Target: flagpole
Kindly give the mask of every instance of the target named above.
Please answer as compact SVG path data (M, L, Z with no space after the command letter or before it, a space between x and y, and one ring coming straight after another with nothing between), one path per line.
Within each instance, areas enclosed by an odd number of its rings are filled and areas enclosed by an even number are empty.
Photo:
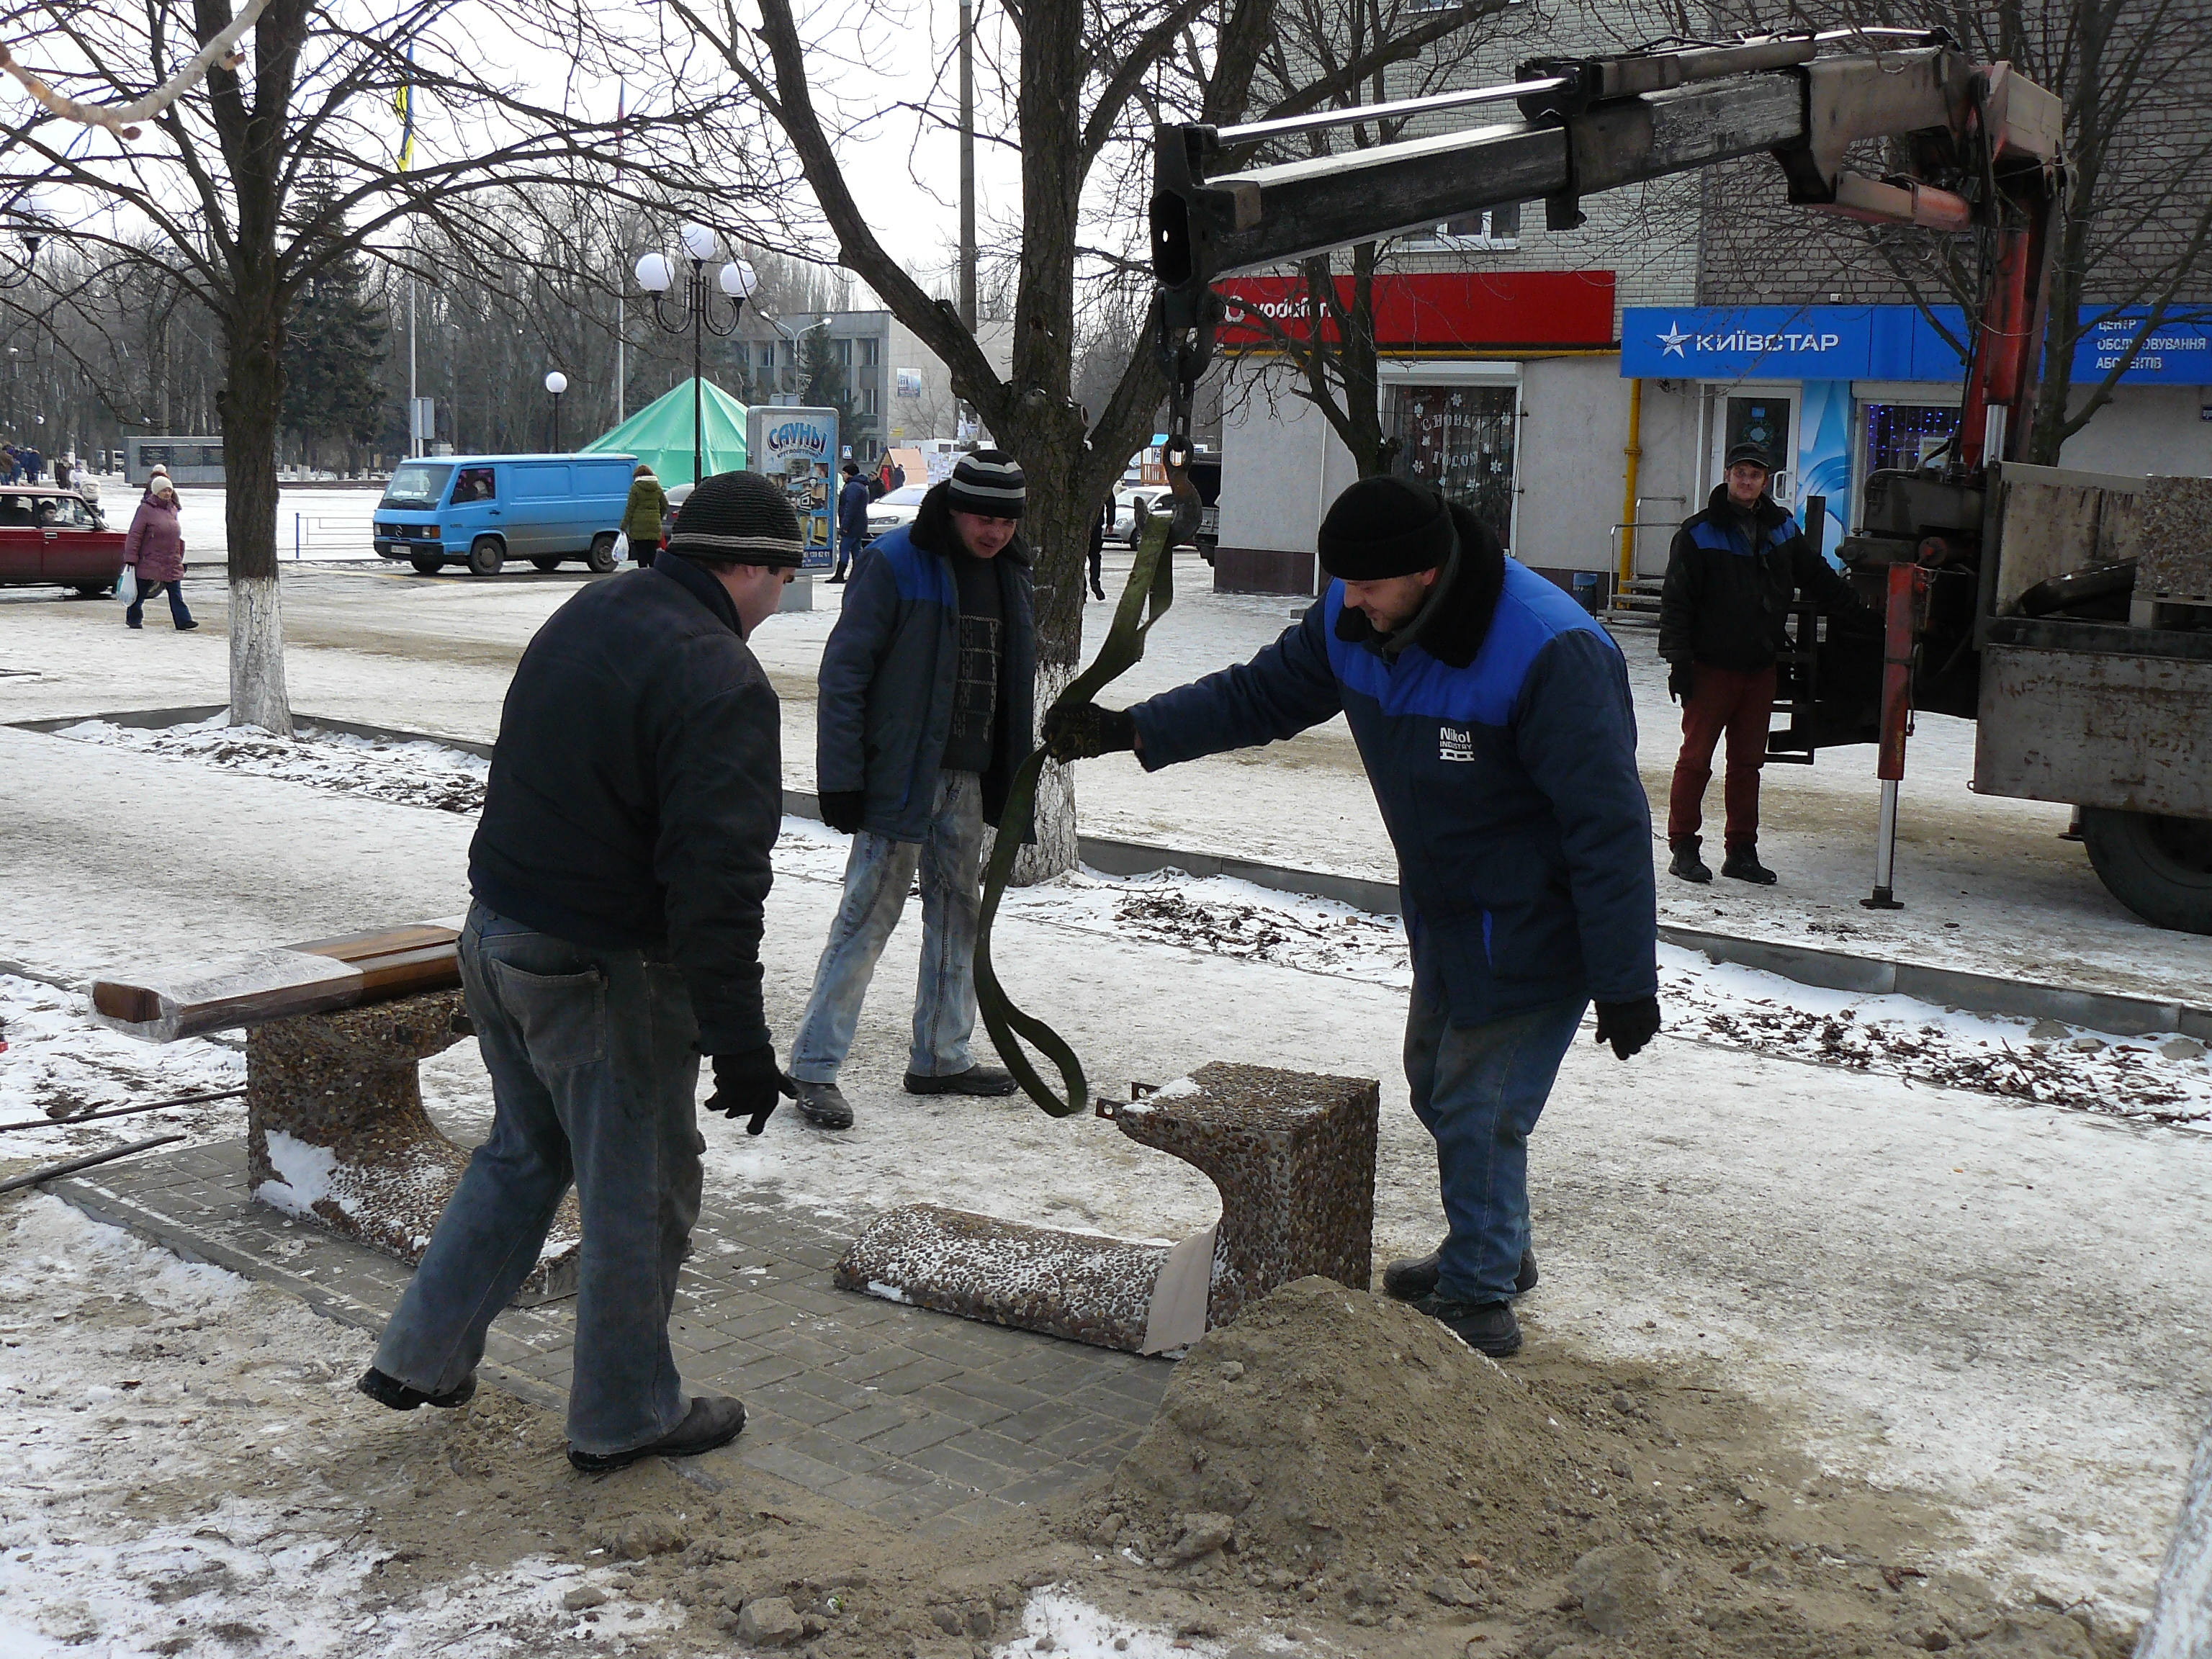
M624 331L625 327L625 297L618 292L617 298L616 386L617 408L616 425L620 426L625 419L626 366Z

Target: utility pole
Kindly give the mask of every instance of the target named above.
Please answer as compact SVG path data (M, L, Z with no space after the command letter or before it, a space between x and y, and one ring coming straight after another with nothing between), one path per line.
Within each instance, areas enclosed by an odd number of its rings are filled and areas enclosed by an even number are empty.
M960 190L959 316L972 337L977 328L974 63L974 0L960 0L959 13Z
M421 435L416 429L419 425L418 414L416 369L416 281L411 271L410 276L409 380L409 416L410 433L409 453L410 458L418 457L422 453Z
M626 418L625 398L626 395L625 315L626 296L618 292L616 348L616 387L617 408L616 426L620 426Z

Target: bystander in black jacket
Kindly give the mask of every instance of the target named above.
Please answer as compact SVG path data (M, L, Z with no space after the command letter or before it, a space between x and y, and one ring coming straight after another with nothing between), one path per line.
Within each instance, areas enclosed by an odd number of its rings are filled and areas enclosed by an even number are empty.
M1733 506L1724 484L1716 487L1705 510L1686 520L1672 543L1660 610L1659 655L1672 665L1694 662L1741 672L1763 671L1788 644L1785 621L1797 590L1803 588L1822 610L1832 613L1862 612L1866 608L1848 583L1808 544L1794 517L1765 494L1748 514Z
M685 558L673 557L583 588L542 627L525 653L507 696L481 823L471 847L470 878L476 896L498 913L539 931L592 948L665 951L684 975L700 1029L699 1049L708 1054L741 1054L770 1042L763 1009L759 942L782 805L779 701L740 634L735 608L721 583Z

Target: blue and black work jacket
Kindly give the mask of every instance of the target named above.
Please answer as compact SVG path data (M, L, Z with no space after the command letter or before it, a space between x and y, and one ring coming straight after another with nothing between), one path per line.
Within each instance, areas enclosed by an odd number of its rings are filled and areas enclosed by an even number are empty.
M1769 666L1789 643L1784 624L1797 590L1802 587L1824 611L1847 614L1868 610L1849 585L1808 543L1793 516L1764 494L1747 516L1732 507L1724 485L1716 487L1705 510L1686 520L1672 543L1662 598L1658 654L1670 663L1695 662L1741 672L1756 672Z
M1656 995L1656 901L1649 808L1637 766L1634 716L1625 664L1614 641L1561 589L1510 559L1480 532L1492 568L1462 569L1431 619L1395 654L1366 631L1357 612L1346 625L1342 582L1334 582L1297 623L1253 659L1134 706L1140 758L1146 769L1287 737L1345 713L1397 854L1419 994L1443 1005L1453 1025L1474 1025L1573 997L1622 1002ZM1464 557L1476 547L1472 516L1455 508Z
M945 500L950 486L932 488L912 524L888 532L854 568L818 669L817 786L821 792L864 792L865 829L895 841L916 844L927 840L953 713L958 665L959 599L949 556L957 535ZM1018 535L989 562L999 578L1002 629L991 764L980 779L985 822L1000 828L1015 769L1034 746L1035 632L1030 554Z

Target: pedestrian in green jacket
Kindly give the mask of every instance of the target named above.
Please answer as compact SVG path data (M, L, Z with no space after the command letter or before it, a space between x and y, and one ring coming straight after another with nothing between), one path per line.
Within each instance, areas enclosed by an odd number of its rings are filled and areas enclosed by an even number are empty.
M650 567L660 544L662 525L667 511L667 495L648 465L641 463L635 467L621 525L622 532L629 539L632 559L641 566Z

